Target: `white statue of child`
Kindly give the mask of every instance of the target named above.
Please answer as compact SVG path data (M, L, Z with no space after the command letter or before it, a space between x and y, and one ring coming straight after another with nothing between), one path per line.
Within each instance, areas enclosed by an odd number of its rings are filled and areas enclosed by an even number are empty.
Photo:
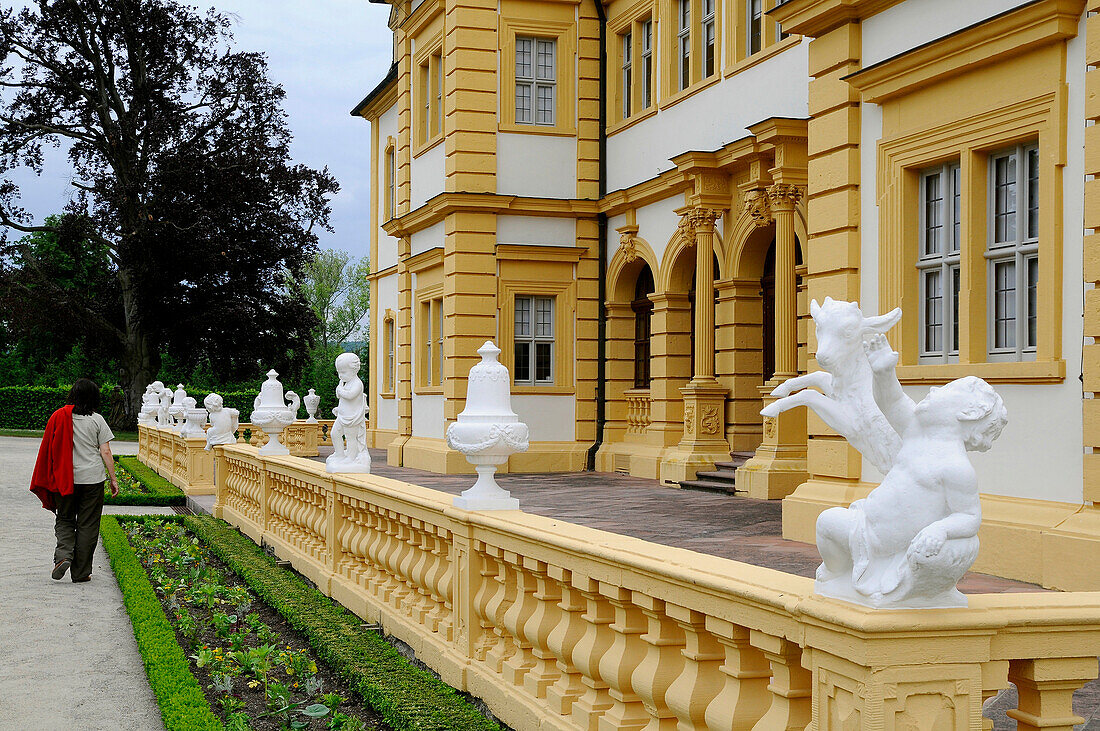
M173 392L170 388L163 388L159 393L159 406L157 414L157 424L161 427L169 427L173 426L173 422L169 414L169 410L172 406Z
M1007 412L999 395L982 379L969 375L932 390L917 404L904 393L895 373L898 357L882 335L874 335L864 346L873 374L873 390L876 403L902 439L894 466L867 498L855 501L849 508L828 508L817 520L817 543L823 562L817 571L816 592L876 607L934 607L967 606L967 601L955 585L978 556L981 512L976 474L965 452L988 450L1007 422Z
M353 353L342 353L336 358L335 366L340 379L335 391L339 404L332 410L335 418L331 433L334 452L326 460L326 471L336 473L370 473L370 457L366 445L366 430L367 400L363 382L358 376L362 361Z
M239 425L239 410L230 408L224 408L223 399L218 393L211 393L204 400L204 406L208 410L210 426L206 433L206 450L210 450L215 444L232 444L236 442L235 433Z

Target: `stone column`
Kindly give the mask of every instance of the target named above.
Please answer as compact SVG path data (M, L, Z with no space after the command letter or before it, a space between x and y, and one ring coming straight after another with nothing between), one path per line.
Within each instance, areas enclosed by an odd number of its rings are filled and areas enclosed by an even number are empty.
M775 386L798 374L796 255L797 244L794 227L795 208L803 193L798 186L787 183L775 183L767 189L769 208L775 224L776 239L775 274L774 341L775 371L772 378L761 388L761 406L776 400L769 394ZM752 498L775 499L786 497L806 480L806 409L799 408L785 412L777 417L764 418L762 442L754 457L738 470L738 491L744 489Z
M696 262L696 273L694 365L692 384L717 385L714 376L715 321L713 287L714 273L713 269L714 227L718 212L707 208L695 208L688 213L695 236Z

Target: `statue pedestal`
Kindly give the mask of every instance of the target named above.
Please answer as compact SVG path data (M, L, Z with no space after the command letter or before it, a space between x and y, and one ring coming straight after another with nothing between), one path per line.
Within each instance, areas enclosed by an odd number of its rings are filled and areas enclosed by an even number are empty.
M781 499L793 493L797 487L808 479L807 466L807 456L806 409L793 409L782 413L775 417L763 417L763 439L754 456L737 470L737 492L745 491L750 498L765 499ZM770 382L761 388L765 407L779 399L769 394L776 384Z
M729 460L730 448L724 433L727 389L712 379L693 380L680 390L684 400L684 431L680 442L662 462L660 478L664 482L677 482L694 479L698 471L713 469L716 462Z
M498 464L502 464L507 461L507 457L489 462L482 458L468 456L467 459L474 463L478 478L474 485L453 500L453 506L468 510L519 510L519 500L510 496L510 492L502 488L495 482L494 475Z

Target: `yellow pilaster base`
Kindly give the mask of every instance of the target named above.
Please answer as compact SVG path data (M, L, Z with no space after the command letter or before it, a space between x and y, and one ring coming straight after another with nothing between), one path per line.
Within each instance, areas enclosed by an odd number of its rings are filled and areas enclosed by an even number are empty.
M694 380L680 390L684 400L684 434L678 445L664 453L660 467L660 479L664 482L677 482L694 479L698 471L713 469L715 462L729 459L729 444L724 437L724 415L727 390L715 381Z
M806 431L806 410L800 408L785 412L776 417L765 417L763 425L763 441L752 458L737 470L737 492L745 491L749 497L759 499L781 499L793 493L799 485L807 480ZM762 402L765 406L777 399L767 394Z

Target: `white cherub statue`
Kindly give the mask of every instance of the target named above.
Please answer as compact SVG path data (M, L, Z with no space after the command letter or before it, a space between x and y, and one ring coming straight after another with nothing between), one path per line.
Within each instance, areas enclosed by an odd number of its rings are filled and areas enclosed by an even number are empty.
M900 438L900 449L884 480L864 499L855 501L849 508L829 508L817 520L817 543L823 562L817 571L816 592L876 607L947 607L968 605L955 585L978 556L981 513L976 474L965 452L988 450L1007 422L1007 412L999 395L982 379L969 375L932 390L917 404L905 394L894 372L899 359L882 334L874 335L864 344L868 364L873 372L873 398Z
M368 408L364 385L358 374L362 364L355 353L342 353L336 358L335 365L340 379L335 391L338 401L338 406L332 410L335 418L331 433L334 452L326 460L326 471L334 473L369 473L371 463L366 444L366 419Z
M210 450L216 444L232 444L236 442L235 433L239 425L239 410L231 408L224 408L223 399L218 393L211 393L204 400L204 405L209 414L210 427L206 432L206 450Z
M173 392L170 388L165 387L160 390L159 395L159 406L157 414L157 425L163 428L173 426L173 421L169 414L169 410L172 406Z

